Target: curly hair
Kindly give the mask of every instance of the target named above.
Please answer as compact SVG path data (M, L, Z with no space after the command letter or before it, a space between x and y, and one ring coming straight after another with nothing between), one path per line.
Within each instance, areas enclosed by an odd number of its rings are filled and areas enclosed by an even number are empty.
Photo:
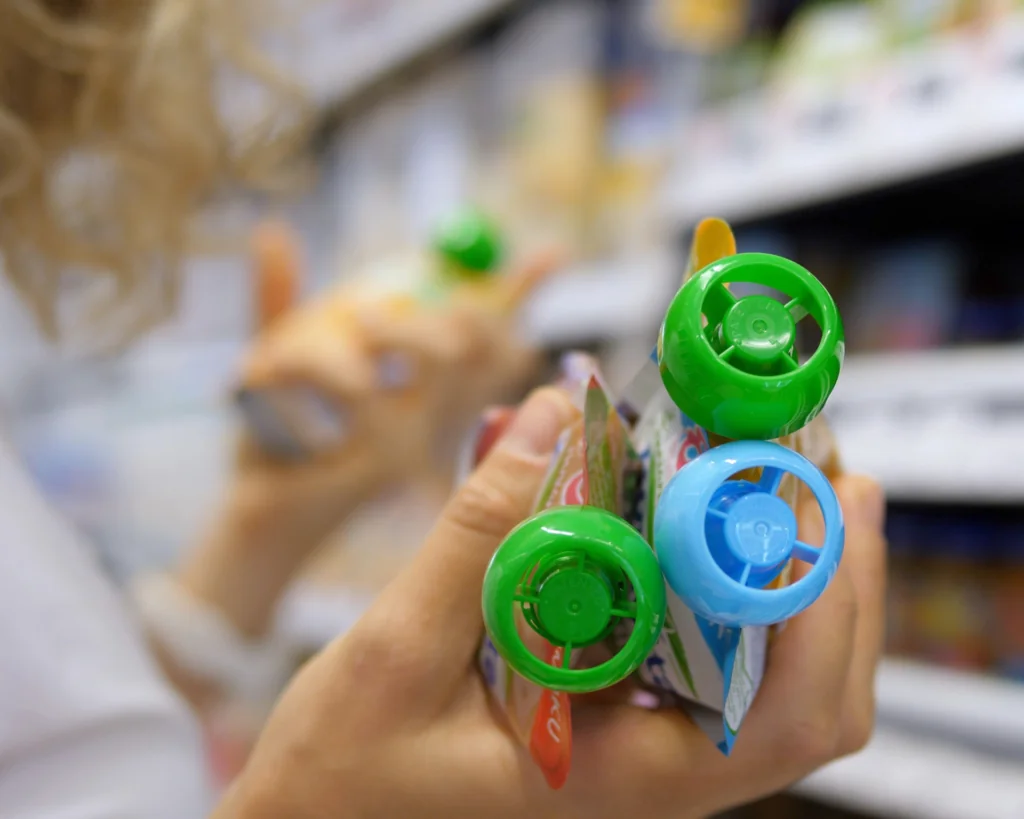
M182 260L196 245L198 216L203 206L237 188L279 192L296 181L308 133L309 105L299 85L285 77L256 44L265 45L273 7L260 0L0 0L0 251L6 276L35 314L44 333L55 338L66 322L64 297L82 282L95 298L99 289L103 308L124 319L118 333L126 339L167 317L175 307ZM95 319L95 302L87 312Z

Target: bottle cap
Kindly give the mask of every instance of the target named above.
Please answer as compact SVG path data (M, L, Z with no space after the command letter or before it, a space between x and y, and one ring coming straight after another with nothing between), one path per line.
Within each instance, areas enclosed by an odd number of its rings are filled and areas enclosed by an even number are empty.
M495 272L501 263L503 255L502 243L497 228L481 214L474 211L463 211L448 218L439 226L434 238L434 248L454 269L458 275L474 278L485 276Z
M839 565L844 545L844 527L839 503L825 475L805 457L771 442L737 441L714 448L687 464L673 477L659 499L655 514L654 538L658 556L668 584L692 611L712 622L735 627L771 625L786 620L807 608L823 593ZM822 546L816 547L798 539L797 520L790 506L776 494L787 474L805 483L821 508L826 530ZM809 572L794 583L778 588L765 588L774 582L792 558L812 565ZM731 479L737 472L761 468L758 482Z
M668 309L658 342L657 356L664 386L681 411L697 423L720 436L733 439L775 439L796 431L811 421L824 406L838 379L845 351L844 333L838 310L824 286L799 264L770 254L752 253L729 256L702 269L681 288ZM818 323L822 338L819 347L804 364L797 362L796 349L796 325L808 316ZM744 281L781 291L789 298L785 304L765 295L734 296L725 285Z
M567 506L544 511L517 527L497 550L486 573L483 590L484 621L493 644L511 667L524 677L548 689L582 693L608 688L634 672L650 653L660 634L666 611L665 582L653 551L637 530L618 516L594 507ZM634 620L633 631L620 651L598 667L579 669L570 668L573 651L605 640L622 620ZM563 648L561 668L546 663L528 648L519 629L517 610L530 628L552 645Z

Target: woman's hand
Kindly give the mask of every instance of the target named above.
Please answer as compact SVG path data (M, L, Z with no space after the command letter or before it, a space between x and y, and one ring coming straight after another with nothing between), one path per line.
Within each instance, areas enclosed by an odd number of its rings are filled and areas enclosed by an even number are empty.
M793 619L772 645L765 678L730 758L725 758L680 710L646 711L609 697L578 698L573 705L573 768L564 790L550 791L529 756L508 731L475 667L482 631L480 594L487 563L505 534L529 514L556 440L576 411L563 393L547 388L531 396L482 465L452 499L412 565L392 583L355 628L324 651L297 676L276 709L248 766L215 815L219 819L415 819L419 817L620 819L642 809L667 818L702 817L780 790L831 760L862 748L871 733L874 713L873 682L882 646L886 550L882 532L883 500L878 486L862 478L846 477L835 482L847 523L847 546L842 565L827 592L807 612ZM821 526L812 516L804 516L803 527Z
M207 537L182 568L181 580L193 595L223 611L244 634L257 638L266 631L281 595L312 552L328 538L356 508L392 484L436 473L472 420L487 404L519 395L537 360L533 351L518 341L512 324L517 307L558 264L555 256L537 257L534 262L475 291L460 292L449 303L427 307L353 306L334 293L297 308L293 306L302 264L295 237L282 225L266 225L257 235L256 253L258 314L261 330L243 370L246 385L273 389L294 387L313 390L345 419L345 433L337 445L319 449L294 462L267 454L249 433L243 435L227 500ZM386 357L406 363L412 377L410 384L399 388L382 383L380 363Z

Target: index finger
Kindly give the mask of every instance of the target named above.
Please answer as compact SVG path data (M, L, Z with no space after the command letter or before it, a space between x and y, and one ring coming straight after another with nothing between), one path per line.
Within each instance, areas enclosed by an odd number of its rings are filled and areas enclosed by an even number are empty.
M258 226L253 237L253 253L256 301L256 325L258 331L263 331L293 307L296 303L302 268L301 255L295 235L285 223L273 221Z
M560 268L564 261L563 253L552 250L534 256L516 270L508 274L501 280L498 301L499 309L506 313L514 311Z

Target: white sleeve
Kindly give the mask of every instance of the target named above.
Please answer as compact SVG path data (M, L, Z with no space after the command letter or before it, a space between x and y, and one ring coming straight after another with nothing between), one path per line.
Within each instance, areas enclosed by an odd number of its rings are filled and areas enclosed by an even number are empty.
M210 794L198 765L196 737L178 713L139 712L99 721L92 727L57 735L39 746L23 749L0 773L0 816L11 819L203 819L211 809Z
M128 606L107 583L90 551L50 511L0 444L0 818L13 819L198 819L208 814L212 798L200 733L188 709L173 693L148 655L142 633L130 617Z

